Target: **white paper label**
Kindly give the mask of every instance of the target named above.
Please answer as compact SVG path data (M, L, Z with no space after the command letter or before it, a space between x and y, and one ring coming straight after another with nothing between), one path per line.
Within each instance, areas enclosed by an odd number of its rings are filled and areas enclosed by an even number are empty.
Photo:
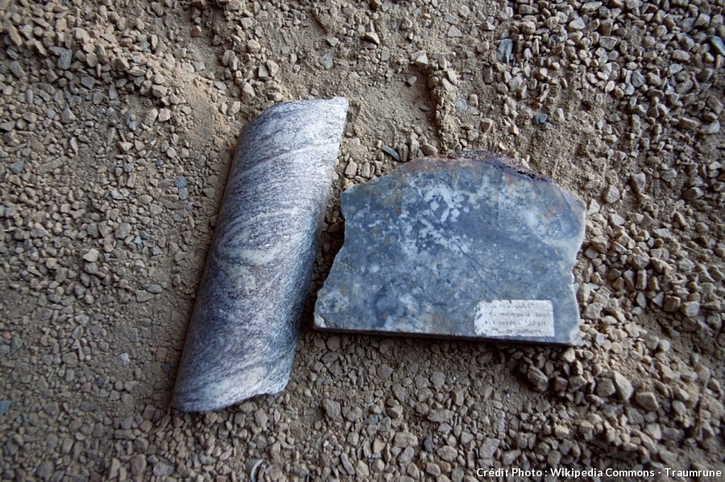
M489 302L482 302L477 305L474 322L477 335L489 337L555 337L555 330L552 301L547 300L497 300Z

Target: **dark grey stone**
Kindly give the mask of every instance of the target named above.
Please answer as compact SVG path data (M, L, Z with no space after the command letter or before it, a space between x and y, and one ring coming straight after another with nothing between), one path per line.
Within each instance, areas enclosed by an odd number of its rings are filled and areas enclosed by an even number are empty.
M510 63L511 58L513 53L513 49L514 45L512 40L507 38L500 41L497 50L497 59L501 62Z
M72 50L64 49L59 49L59 57L57 65L60 69L67 70L70 68L72 62L73 54Z
M709 37L710 42L711 44L719 55L724 56L725 56L725 44L722 39L718 36L713 35Z
M308 292L321 224L326 207L348 104L344 98L282 103L269 109L246 126L240 135L183 351L172 402L174 407L183 411L208 411L222 408L256 395L278 393L287 385L297 340L302 309Z
M23 171L24 165L24 161L20 160L17 161L8 165L9 169L13 172L17 174L19 174Z
M535 114L533 118L534 124L539 125L541 125L546 124L548 117L546 114L542 113L537 113L539 114Z
M382 148L383 152L387 154L392 157L395 161L400 162L401 162L401 158L396 150L388 146L383 146Z
M483 152L456 153L447 158L433 157L414 160L389 175L351 188L342 194L342 210L345 220L345 242L318 297L315 309L315 327L328 330L524 341L580 345L579 319L572 270L584 236L585 206L581 201L551 181L518 166L514 160Z

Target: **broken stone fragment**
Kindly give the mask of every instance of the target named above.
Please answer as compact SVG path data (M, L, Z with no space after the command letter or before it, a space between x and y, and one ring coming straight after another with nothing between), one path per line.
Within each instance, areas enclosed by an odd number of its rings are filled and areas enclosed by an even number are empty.
M348 104L344 98L282 103L269 109L246 126L240 136L188 331L176 382L172 403L178 410L204 412L225 407L256 395L278 393L287 385L297 341L302 310L308 292L322 221L327 204Z
M584 237L585 204L549 180L519 166L514 160L484 152L469 152L414 160L387 176L352 188L342 194L341 206L345 221L345 242L315 303L315 327L326 330L524 341L577 345L581 343L578 307L572 269Z

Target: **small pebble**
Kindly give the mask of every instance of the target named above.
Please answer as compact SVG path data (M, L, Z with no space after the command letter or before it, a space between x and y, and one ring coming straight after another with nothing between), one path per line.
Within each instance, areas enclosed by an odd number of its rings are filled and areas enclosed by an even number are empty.
M332 55L328 53L321 56L318 61L319 61L320 65L324 67L327 71L333 67L334 63Z
M73 52L67 49L61 49L59 57L57 64L59 68L63 70L67 70L70 68L72 60Z
M627 401L630 399L633 393L633 387L630 381L624 376L618 372L614 371L613 374L613 381L619 395L622 400Z
M635 399L638 404L643 408L648 411L656 411L659 407L656 396L653 392L646 391L644 392L639 392L635 395Z
M455 106L456 110L460 113L465 113L468 108L468 103L466 99L462 98L461 98L456 101Z
M725 44L722 39L718 36L710 36L709 39L711 44L714 48L718 55L725 56Z
M0 416L4 415L8 410L11 404L11 401L5 400L0 400Z
M382 151L387 154L391 157L397 162L401 162L401 158L396 150L388 146L382 146Z
M609 185L605 190L602 196L602 199L605 203L610 204L614 203L620 200L620 192L615 186Z
M502 39L499 43L497 50L497 59L501 62L510 63L513 51L513 41L510 39Z
M10 170L16 174L18 174L22 173L24 166L24 161L20 160L17 161L9 164L8 167Z

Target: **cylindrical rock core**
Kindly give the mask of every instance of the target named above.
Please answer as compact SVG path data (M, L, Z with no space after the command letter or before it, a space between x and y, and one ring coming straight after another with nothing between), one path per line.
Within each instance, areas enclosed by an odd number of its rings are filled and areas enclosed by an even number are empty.
M256 395L279 393L287 385L293 360L304 302L308 293L322 222L328 201L335 164L346 117L348 102L343 97L327 100L313 100L284 103L271 107L245 127L240 135L190 324L177 376L172 405L182 411L206 412L226 407Z

